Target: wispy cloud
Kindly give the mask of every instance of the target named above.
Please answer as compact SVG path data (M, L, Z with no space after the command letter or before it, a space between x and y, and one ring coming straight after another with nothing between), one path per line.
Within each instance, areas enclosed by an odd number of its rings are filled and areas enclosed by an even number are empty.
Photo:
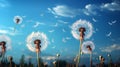
M50 33L52 33L56 30L49 30Z
M78 15L80 11L79 9L70 8L70 7L63 5L58 5L52 8L48 8L48 9L52 14L65 17L74 17Z
M58 23L53 24L55 25L50 25L53 27L58 27Z
M85 7L85 9L83 9L84 14L89 15L91 14L96 15L97 14L96 9L98 9L98 7L96 5L92 4L87 4Z
M112 33L113 32L109 32L109 33L105 35L108 37L110 37Z
M59 53L62 54L66 52L69 52L69 49L68 48L64 48L61 50L59 50ZM71 50L71 52L72 52L72 51Z
M99 30L97 27L93 32L93 33L97 33Z
M22 18L26 18L28 16L23 15Z
M72 39L70 37L66 37L67 41L68 40Z
M53 56L42 56L41 58L44 60L54 60L58 58L54 56Z
M30 22L36 22L33 20L29 20L25 21L29 23Z
M45 14L40 14L41 17L45 16L43 15Z
M95 22L96 22L98 21L94 18L91 19Z
M112 25L116 23L118 21L115 20L111 22L108 22L109 25Z
M25 24L23 24L22 23L21 28L24 28L25 26Z
M55 46L52 47L53 49L57 47Z
M19 45L25 44L22 42L18 42L18 46Z
M1 33L5 34L9 32L5 30L0 30L0 34Z
M66 40L65 38L64 38L62 38L62 42L64 42L65 44Z
M37 21L33 27L35 28L39 26L40 25L45 25L45 23L38 22Z
M53 44L55 42L53 38L51 41Z
M69 23L61 20L59 20L57 21L64 24L68 24Z
M0 34L4 34L13 36L16 35L20 35L21 34L17 29L14 33L14 28L12 27L8 27L4 29L0 29Z
M110 11L120 11L120 1L119 0L115 0L112 2L98 5L94 4L90 4L84 5L86 6L82 9L80 8L78 9L72 8L68 6L64 5L58 5L52 8L48 8L49 12L50 12L56 16L69 17L74 18L72 17L76 17L76 16L84 13L86 15L97 15L98 14L97 11L109 10Z
M32 58L36 58L34 57L29 55L25 57L27 58L26 59L28 60Z
M93 52L93 55L98 55L98 53L97 52Z
M113 44L113 45L101 48L99 49L103 52L111 52L116 50L120 50L120 45L118 44Z
M120 1L118 0L114 0L114 1L110 3L106 3L101 5L101 8L111 11L120 11Z
M66 32L66 30L64 29L61 30L64 32Z
M9 3L5 0L0 0L0 7L3 8L9 6Z
M53 37L51 41L53 44L55 41Z
M114 0L114 1L110 3L106 3L98 5L94 4L87 4L84 9L82 9L84 14L88 15L92 15L90 14L94 15L98 14L97 11L102 11L106 10L113 11L120 11L120 1L118 0Z
M62 38L62 42L64 42L64 43L71 39L70 37L64 37L66 38Z

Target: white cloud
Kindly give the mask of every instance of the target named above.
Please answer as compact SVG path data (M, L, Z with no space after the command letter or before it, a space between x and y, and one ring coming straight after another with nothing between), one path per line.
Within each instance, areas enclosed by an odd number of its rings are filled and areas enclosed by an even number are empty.
M85 7L85 9L83 9L84 14L89 15L91 14L96 15L97 14L96 9L97 9L99 8L95 5L91 4L87 4Z
M112 32L110 32L105 36L110 37L112 33Z
M20 32L16 30L15 33L10 26L11 29L0 29L0 34L12 35L11 36L22 34Z
M33 32L29 35L28 36L26 40L28 49L31 51L35 52L34 40L36 39L40 39L41 41L41 45L40 43L41 47L41 51L45 50L47 47L49 43L48 39L46 35L47 34L45 34L41 32Z
M44 60L55 60L57 58L54 56L42 56L41 58Z
M84 14L89 15L93 14L94 15L98 14L97 11L100 10L98 11L103 11L105 9L111 11L120 11L120 1L118 0L114 0L113 2L109 3L102 4L98 5L92 4L87 4L84 9L82 9Z
M101 7L102 9L106 9L110 11L120 11L120 1L118 0L116 0L110 3L102 4Z
M5 35L0 35L0 42L3 41L7 42L6 43L6 46L7 50L11 50L12 48L11 41L10 37L9 37Z
M98 14L97 11L103 11L103 9L105 9L111 11L120 11L120 1L118 0L114 0L113 2L109 3L102 4L98 5L94 4L89 4L85 5L85 8L81 9L77 9L71 8L67 6L63 5L57 5L57 6L52 8L48 8L49 11L53 14L57 16L70 17L72 18L76 16L81 14L82 13L86 14L87 15L92 15L90 14L94 15Z
M5 30L4 30L0 30L0 33L4 33L5 34L9 32Z
M90 13L86 11L84 11L84 14L89 15L90 15Z
M51 8L53 9L49 8L48 9L52 14L65 17L74 17L78 15L80 11L79 9L70 8L70 7L63 5L56 5L58 6Z
M80 35L79 30L80 27L85 27L86 29L85 35L85 39L88 39L92 36L93 32L93 27L91 23L89 21L83 20L79 19L81 20L78 20L72 24L71 29L72 29L71 32L74 38L79 40Z
M99 49L103 52L111 52L116 50L120 50L120 45L116 44L113 44L113 45L101 48Z
M44 23L36 22L34 26L33 27L35 28L39 26L40 25L46 25Z

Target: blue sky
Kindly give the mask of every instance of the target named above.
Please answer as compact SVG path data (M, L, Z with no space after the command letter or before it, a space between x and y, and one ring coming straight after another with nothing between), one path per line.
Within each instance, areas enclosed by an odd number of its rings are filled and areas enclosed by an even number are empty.
M10 56L11 55L13 56L15 61L19 63L20 56L24 54L27 58L31 57L34 58L36 57L35 52L30 50L27 46L27 39L34 31L34 35L37 32L42 33L45 35L40 35L47 44L46 45L42 44L42 50L40 55L44 61L54 60L57 53L61 54L60 58L62 59L69 60L72 62L78 53L79 48L79 40L74 37L75 34L72 34L72 25L74 25L74 23L78 23L81 25L82 22L88 23L92 26L92 30L90 33L86 33L86 36L91 35L84 41L92 41L95 45L95 49L93 52L94 62L99 55L103 55L106 59L108 53L112 54L112 57L116 62L120 55L119 50L120 52L120 32L119 28L120 22L120 1L118 0L68 0L63 0L65 1L59 0L0 0L0 40L6 39L8 43L7 44L7 49L6 56ZM19 16L23 19L21 24L17 24L13 21L15 16ZM82 60L83 59L88 59L90 55L86 54L82 56ZM82 62L84 63L89 61L86 60ZM89 26L87 29L90 30ZM83 26L86 24L82 24ZM14 33L14 29L15 27L15 31ZM43 38L45 37L46 39Z

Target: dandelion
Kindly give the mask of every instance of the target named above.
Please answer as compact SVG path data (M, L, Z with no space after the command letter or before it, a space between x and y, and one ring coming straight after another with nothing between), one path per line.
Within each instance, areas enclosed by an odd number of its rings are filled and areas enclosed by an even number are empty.
M11 49L12 48L11 45L11 40L8 36L4 35L1 35L0 38L0 47L1 45L0 51L0 55L1 61L4 61L5 59L5 55L6 51Z
M56 55L58 59L58 67L59 67L59 60L60 54L56 54Z
M39 58L39 54L41 45L39 44L41 44L41 40L37 39L34 41L34 42L36 50L38 63L38 67L40 67L40 65L39 62L40 64Z
M91 23L85 20L79 20L74 23L73 24L71 27L72 30L71 31L72 34L75 39L80 40L80 45L79 49L78 60L76 64L76 67L78 67L78 66L80 62L80 57L82 54L81 47L82 49L82 44L84 39L88 39L92 36L93 32L93 28Z
M38 47L35 47L34 41L38 39L39 40L41 41L40 45L37 46L41 46L40 50L42 51L46 49L49 43L48 37L47 37L45 33L41 32L33 32L29 35L28 36L26 40L28 49L33 52L36 52L36 48Z
M76 63L76 67L78 67L80 61L80 57L82 54L81 48L83 40L84 40L84 38L86 30L84 27L80 27L79 29L80 35L80 46L79 51L78 60L77 61L79 62Z
M18 16L15 16L13 20L16 24L17 26L17 24L21 24L23 20L22 17ZM16 29L16 25L14 28L14 33Z
M48 40L46 35L43 33L38 32L34 32L28 36L27 39L27 46L30 51L36 52L37 56L38 63L38 67L40 67L39 53L40 52L42 51L40 50L45 50L48 44ZM41 46L42 46L42 47L41 48Z
M79 19L81 20L79 20L72 24L71 28L71 32L74 38L78 40L81 38L79 38L80 34L80 30L82 31L82 28L86 29L84 31L83 29L84 33L84 36L85 34L84 39L88 39L92 36L93 32L93 27L91 23L89 21L83 20ZM78 32L78 30L79 30L79 31ZM80 28L81 28L81 29L80 29Z
M6 43L7 42L3 41L1 43L0 41L0 45L2 50L1 54L2 52L1 56L2 54L2 61L6 60L5 59L5 55L6 49Z
M93 42L91 41L87 41L83 43L82 46L82 52L85 53L90 54L90 67L92 67L92 52L95 48L95 46Z
M53 63L54 67L56 67L56 61L53 61Z

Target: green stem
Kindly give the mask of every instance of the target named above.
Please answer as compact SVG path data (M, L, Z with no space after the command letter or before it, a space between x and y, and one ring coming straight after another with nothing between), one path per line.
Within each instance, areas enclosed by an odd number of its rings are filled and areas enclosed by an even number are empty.
M37 52L37 55L38 67L40 67L40 63L39 56L39 52Z
M90 67L92 67L92 51L90 54Z
M59 67L59 56L58 58L58 67Z
M17 24L15 24L14 31L15 34Z
M82 45L82 40L80 40L80 44L78 57L77 61L76 66L77 67L79 66L81 54L82 50L81 51Z

